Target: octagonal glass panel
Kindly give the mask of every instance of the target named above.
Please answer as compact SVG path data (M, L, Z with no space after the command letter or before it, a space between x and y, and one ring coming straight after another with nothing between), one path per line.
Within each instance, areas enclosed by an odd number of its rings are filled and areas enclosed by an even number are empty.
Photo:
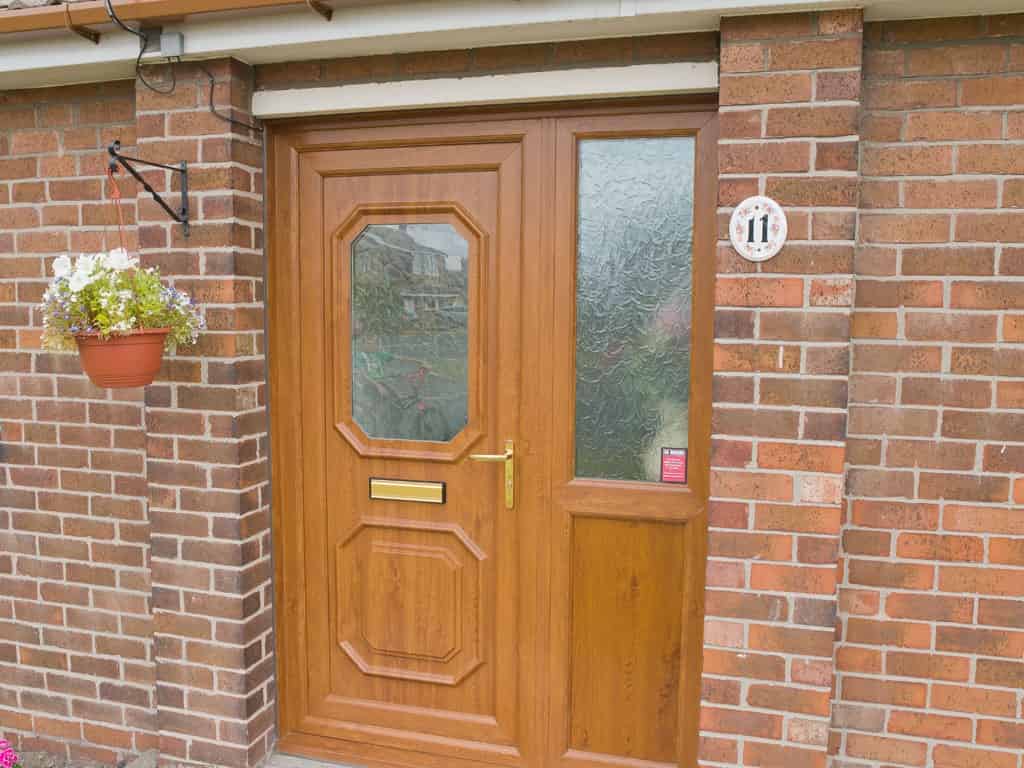
M450 223L410 223L406 224L371 224L364 228L351 247L352 407L354 421L371 438L447 442L466 426L468 418L468 325L469 245Z

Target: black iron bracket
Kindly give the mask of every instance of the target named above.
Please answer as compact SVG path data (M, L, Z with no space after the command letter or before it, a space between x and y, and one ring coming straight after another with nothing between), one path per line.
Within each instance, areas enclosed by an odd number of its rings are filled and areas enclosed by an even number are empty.
M67 30L89 41L95 45L99 45L101 37L100 33L90 28L74 24L71 17L69 1L65 0L63 4L65 16L65 25Z
M325 21L329 22L332 20L333 12L333 8L325 3L318 0L306 0L307 6L314 12L321 16Z
M188 186L187 163L183 161L175 166L163 164L126 156L120 154L121 145L119 140L115 140L108 146L108 153L110 157L109 165L112 172L117 172L120 164L131 176L135 178L172 219L182 225L184 236L188 237L190 233L188 198ZM131 163L172 171L180 175L181 206L179 210L172 209L159 193L155 191L152 187L136 169L132 167Z

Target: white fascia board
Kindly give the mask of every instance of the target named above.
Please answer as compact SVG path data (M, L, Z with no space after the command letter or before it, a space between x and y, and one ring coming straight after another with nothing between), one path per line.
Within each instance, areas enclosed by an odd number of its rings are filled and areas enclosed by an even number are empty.
M597 98L610 98L712 92L718 89L717 62L686 62L681 63L637 65L453 78L439 78L428 81L405 81L279 90L256 91L253 96L253 115L263 119L434 107L471 106Z
M864 7L867 19L920 18L1020 11L1020 0L872 0L404 0L367 0L366 4L337 7L330 23L301 6L192 16L179 24L168 24L166 30L184 32L185 58L200 59L229 55L253 64L331 57L355 56L563 40L716 30L723 16L792 12L833 8ZM103 25L100 45L94 45L63 30L0 36L0 90L132 77L138 39L110 25ZM146 61L160 60L158 56L147 55Z
M219 15L196 15L179 24L168 24L166 30L184 32L185 58L198 59L229 55L252 64L330 57L356 56L577 39L715 30L722 15L851 6L854 0L576 0L411 0L338 7L329 23L303 7L273 8ZM138 50L136 38L109 25L97 28L104 34L98 47L63 30L26 35L0 36L0 89L20 88L108 79L113 75L130 78ZM148 53L145 61L159 60Z

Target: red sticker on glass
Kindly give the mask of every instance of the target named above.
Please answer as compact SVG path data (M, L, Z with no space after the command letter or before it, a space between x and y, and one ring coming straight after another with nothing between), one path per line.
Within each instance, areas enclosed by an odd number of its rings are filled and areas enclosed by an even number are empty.
M663 448L661 450L661 482L672 483L687 484L687 449L679 448Z

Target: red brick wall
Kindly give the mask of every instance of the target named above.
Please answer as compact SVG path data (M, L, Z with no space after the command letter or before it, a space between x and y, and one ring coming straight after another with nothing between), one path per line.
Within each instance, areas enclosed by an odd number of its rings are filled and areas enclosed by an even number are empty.
M0 732L24 749L113 763L129 754L157 747L167 758L227 766L256 764L269 750L274 723L273 660L263 344L262 153L260 137L209 114L209 79L198 67L181 65L174 93L165 96L128 82L0 94L0 370L0 704ZM190 167L192 234L187 240L147 193L123 181L129 247L202 304L208 328L196 346L167 359L157 383L144 392L96 390L81 374L76 355L39 352L40 321L36 311L54 255L100 250L112 213L103 201L107 143L120 137L127 153L170 164L186 159ZM235 62L207 62L216 79L215 102L221 112L246 120L253 73ZM155 189L175 197L168 172L146 173ZM109 248L118 244L116 229L109 230Z
M869 25L866 32L861 195L850 407L847 489L837 694L833 746L849 764L951 768L1020 768L1024 747L1024 508L1024 242L1024 50L1024 16Z
M246 766L260 761L269 750L274 726L272 599L264 346L262 225L263 155L260 135L209 113L209 76L196 65L176 66L177 87L167 96L136 86L139 155L164 163L188 161L192 225L189 239L142 190L138 196L140 253L203 306L208 329L194 348L184 349L165 366L161 383L147 388L147 478L152 529L152 576L156 671L156 701L161 753L172 759L222 766ZM221 60L203 63L215 78L214 103L220 113L249 122L252 70L236 61ZM154 175L155 187L177 194L180 188L162 171Z
M708 553L701 760L709 764L825 766L829 720L836 576L842 495L850 313L857 193L856 154L861 52L860 11L723 19L721 49L719 188L721 235L718 257L711 508ZM727 222L734 203L757 193L771 195L786 208L790 239L777 257L758 266L742 260L728 244Z
M0 732L29 749L106 762L155 746L153 645L148 563L150 536L146 505L144 409L141 390L115 392L94 388L80 373L77 356L42 353L39 348L40 323L34 308L45 289L51 258L64 252L101 249L106 225L113 220L104 199L105 145L117 137L130 149L135 142L134 89L130 81L106 84L0 94L0 372L0 606ZM134 185L124 184L128 225L135 220ZM117 244L116 230L109 231L111 248Z
M708 552L701 764L824 767L830 748L839 767L1022 768L1024 655L1024 216L1024 19L1012 17L861 26L859 11L724 19L721 37L719 244L715 351L713 477ZM207 75L192 64L180 66L175 94L161 97L131 82L0 94L0 596L0 731L29 748L109 762L156 745L168 760L235 766L257 763L272 745L274 705L263 341L262 156L259 136L209 115ZM97 391L80 376L75 357L38 351L39 319L33 315L52 255L102 247L104 146L115 136L149 159L189 162L194 230L188 241L146 195L126 185L131 244L202 303L209 328L195 348L180 350L146 394ZM210 62L218 108L246 120L251 88L708 58L718 49L715 35L661 36L266 65L253 72L236 62ZM754 266L732 254L723 229L732 205L757 191L776 197L788 211L791 241L775 260ZM151 183L173 195L168 174L155 172Z

